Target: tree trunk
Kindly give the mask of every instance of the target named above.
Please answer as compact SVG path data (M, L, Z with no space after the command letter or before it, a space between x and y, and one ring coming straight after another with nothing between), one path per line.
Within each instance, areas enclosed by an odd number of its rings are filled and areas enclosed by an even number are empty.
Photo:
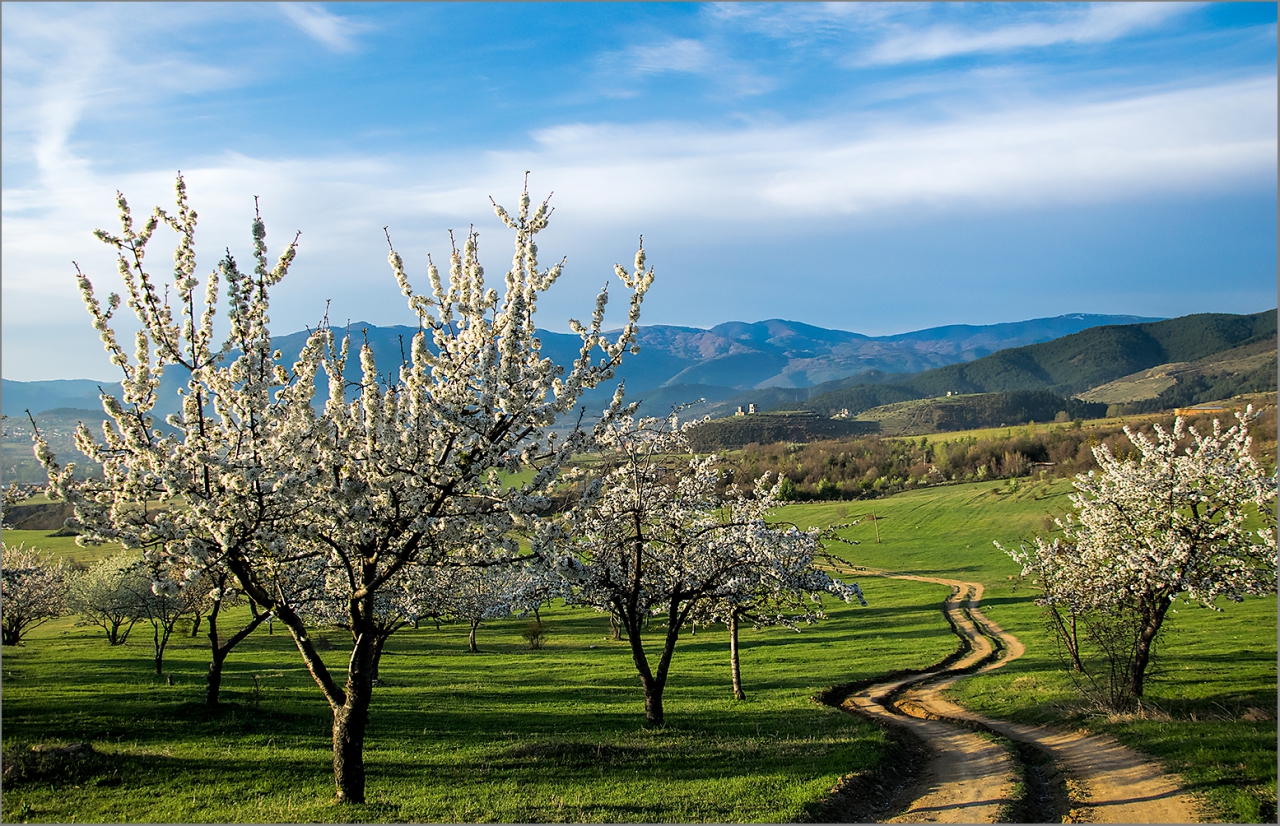
M649 680L644 682L646 725L652 726L663 726L664 720L662 697L664 685L656 683L656 681Z
M472 622L471 624L469 636L469 651L472 653L478 653L478 649L476 641L476 632L479 622Z
M1164 617L1171 603L1171 599L1156 597L1154 606L1144 606L1143 620L1135 650L1131 680L1131 692L1133 697L1141 699L1143 695L1145 679L1145 672L1150 662L1152 645L1161 628Z
M1077 615L1072 611L1070 623L1069 641L1069 649L1074 671L1080 673L1084 673L1084 668L1079 655L1079 643L1077 623Z
M1051 605L1045 610L1053 619L1053 628L1062 644L1066 648L1074 671L1078 673L1085 673L1079 654L1079 648L1077 622L1077 616L1074 611L1067 609L1070 619L1069 624L1063 620L1062 614L1057 605Z
M215 706L219 704L219 698L223 663L225 659L225 653L215 648L206 680L206 705Z
M208 614L208 636L211 645L212 657L206 684L206 704L211 706L218 705L223 663L232 649L266 620L267 614L253 610L252 621L224 643L220 641L218 622L221 604L217 601Z
M375 636L371 631L357 636L350 661L344 704L333 708L333 761L337 800L341 803L365 803L365 771L363 757L363 747L369 716L369 708L372 694Z
M385 644L390 635L396 629L393 629L385 634L379 634L375 636L375 643L372 661L372 679L375 684L378 681L381 656L382 656Z
M162 624L153 623L154 635L154 662L157 676L163 673L162 667L164 650L166 646L171 629L167 628L162 629Z
M732 611L729 618L729 624L731 669L732 686L734 699L741 701L746 699L742 687L740 673L738 634L739 624L738 612Z
M125 644L130 633L137 620L131 621L125 626L123 620L106 620L102 626L106 631L107 637L110 646L116 646Z

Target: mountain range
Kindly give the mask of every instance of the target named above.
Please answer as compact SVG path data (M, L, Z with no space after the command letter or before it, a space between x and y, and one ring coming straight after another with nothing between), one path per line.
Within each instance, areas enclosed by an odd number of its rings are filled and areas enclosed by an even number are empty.
M640 354L626 357L618 378L625 379L629 398L644 400L646 411L658 413L672 404L703 398L720 401L751 390L774 388L808 388L861 375L906 374L977 360L998 351L1048 341L1101 325L1131 325L1156 319L1123 315L1070 314L1055 317L989 325L952 325L878 337L777 319L753 323L729 322L707 329L664 325L642 326L638 334ZM10 416L59 408L99 409L98 387L118 395L119 385L86 380L0 381L0 413ZM368 339L378 363L388 370L399 362L417 328L354 323L348 327L354 336ZM564 365L576 357L580 340L572 334L540 331L543 354ZM179 372L171 367L164 377L157 412L163 415L176 410L177 389L184 381ZM274 339L287 361L297 356L308 334L304 330ZM583 400L592 405L606 401L612 389L599 389ZM358 371L358 359L348 367Z
M719 449L767 439L797 441L862 433L930 432L1046 419L1151 412L1250 394L1276 393L1276 310L1248 315L1201 314L1166 320L1090 326L1115 316L1064 316L1005 325L948 327L878 338L783 321L724 324L710 330L663 326L640 330L641 354L628 357L623 370L630 400L641 400L643 413L664 415L673 405L706 399L684 415L726 417L696 430L705 436L703 449ZM44 478L31 456L30 425L21 411L31 409L51 446L62 458L75 459L72 435L78 421L94 425L103 418L95 381L5 382L3 386L4 433L2 475L7 481L32 482ZM397 365L415 329L352 324L351 333L368 341L386 371ZM576 336L543 332L543 353L563 365L577 354ZM171 368L164 376L157 413L171 413L182 376ZM274 339L285 359L295 358L307 335L303 332ZM605 386L582 399L588 413L605 405L612 389ZM787 415L731 416L736 407L750 405L761 411L801 411ZM861 370L842 378L798 387L827 371ZM1001 341L1046 340L999 349ZM945 365L908 373L910 366L940 362ZM119 392L119 385L100 384L108 392ZM1084 329L1054 336L1077 325ZM996 352L974 357L989 346Z

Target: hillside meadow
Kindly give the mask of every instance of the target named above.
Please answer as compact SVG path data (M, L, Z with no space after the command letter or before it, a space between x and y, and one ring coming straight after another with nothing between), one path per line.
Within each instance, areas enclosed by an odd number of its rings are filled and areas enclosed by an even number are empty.
M744 703L730 699L727 633L715 626L682 637L673 662L665 728L645 730L640 688L625 643L611 639L606 618L589 610L555 607L542 611L549 633L545 648L534 651L520 635L526 620L493 621L480 627L480 654L467 654L465 625L405 629L390 640L381 670L367 748L371 802L354 810L332 804L328 710L283 630L259 629L227 659L223 708L210 712L201 702L209 649L203 638L175 637L165 658L172 686L151 670L149 626L139 626L125 646L110 648L95 630L62 619L34 631L25 645L3 653L5 762L33 743L91 742L101 755L56 775L32 767L20 779L6 781L1 813L6 821L415 821L776 822L823 819L822 799L845 773L869 770L894 752L891 738L875 725L812 701L823 688L899 669L925 667L952 652L956 644L938 608L947 588L868 575L858 577L870 606L829 605L830 618L798 633L779 628L743 631ZM1144 713L1125 717L1099 715L1082 703L1057 663L1031 590L991 540L1013 543L1050 529L1052 516L1067 510L1068 480L1021 480L925 488L875 500L793 504L778 515L803 526L862 520L847 533L860 544L831 548L851 565L980 581L987 586L982 609L1029 646L1022 661L958 684L952 694L984 714L1104 730L1183 773L1214 819L1257 822L1275 818L1276 600L1258 598L1217 613L1188 607L1172 619ZM323 631L331 666L345 658L344 631Z

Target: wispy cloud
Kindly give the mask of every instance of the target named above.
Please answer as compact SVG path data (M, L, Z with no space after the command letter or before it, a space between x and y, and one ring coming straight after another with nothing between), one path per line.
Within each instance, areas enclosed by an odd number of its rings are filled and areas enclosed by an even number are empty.
M242 79L235 69L219 66L159 45L170 22L163 7L139 19L139 6L106 5L79 7L75 24L35 9L14 6L5 8L4 77L6 153L33 164L35 172L53 189L63 188L85 173L88 162L74 150L76 131L86 119L109 118L111 113L129 110L141 112L175 95L191 95L233 85ZM147 49L136 49L139 43L147 43ZM189 14L181 23L191 25Z
M1104 43L1155 28L1169 20L1195 11L1202 3L1146 2L1142 3L1034 4L1012 8L1005 4L844 3L719 4L708 8L708 17L718 24L746 30L789 42L793 47L821 43L826 48L844 52L840 62L852 66L887 65L931 61L965 55L1002 53L1072 44ZM939 22L939 18L958 18L964 22Z
M633 71L643 74L651 74L671 71L678 72L705 73L712 64L712 56L705 44L698 40L686 38L674 38L652 46L634 46L625 53L626 62Z
M335 52L348 53L357 50L356 36L371 27L366 23L335 14L316 3L284 2L279 4L279 8L286 18L305 34Z
M1103 3L1066 11L1051 5L1046 14L1054 19L1042 21L1012 23L987 27L967 26L929 26L921 28L893 25L888 36L853 58L853 62L865 64L890 64L935 60L969 54L1002 52L1067 44L1100 43L1110 41L1159 25L1172 17L1184 14L1197 6L1185 3Z
M710 41L693 38L668 37L601 54L596 59L597 72L610 84L616 84L621 77L634 79L670 73L688 74L701 77L715 87L736 96L752 96L776 89L776 81L760 73L751 63L733 58L723 46Z

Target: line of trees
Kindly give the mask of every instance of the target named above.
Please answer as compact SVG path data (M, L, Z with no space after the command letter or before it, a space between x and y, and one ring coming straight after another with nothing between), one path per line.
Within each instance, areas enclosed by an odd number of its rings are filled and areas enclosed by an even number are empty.
M1068 477L1098 469L1094 449L1104 447L1123 458L1134 454L1135 449L1122 424L1085 426L1076 420L1033 431L1010 429L1008 435L955 437L885 438L874 436L857 439L794 444L753 445L725 456L724 463L734 473L724 483L745 489L748 482L766 471L787 477L782 498L795 500L872 498L914 488L941 484L1015 478L1042 473L1055 477ZM1258 439L1250 445L1254 456L1274 463L1276 415L1271 409L1252 424ZM1212 427L1208 415L1188 422L1203 428ZM1173 416L1154 417L1165 427L1172 426Z

